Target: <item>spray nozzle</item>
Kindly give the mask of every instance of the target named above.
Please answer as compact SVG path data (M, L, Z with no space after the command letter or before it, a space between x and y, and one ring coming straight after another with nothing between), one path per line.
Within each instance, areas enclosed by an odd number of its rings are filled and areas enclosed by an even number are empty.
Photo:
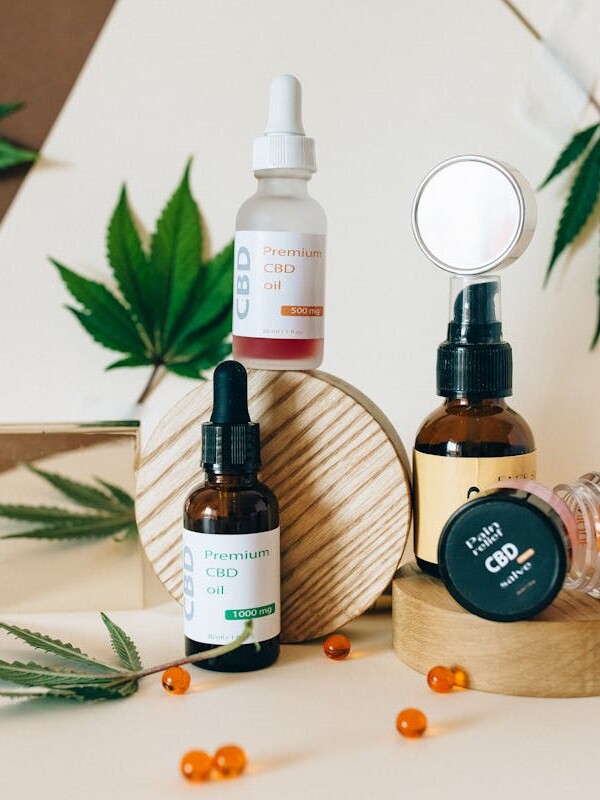
M486 344L500 342L502 337L500 306L500 281L499 277L473 278L457 278L452 278L451 287L451 319L448 332L448 341L457 342L472 344Z
M245 368L237 361L225 361L218 365L213 376L213 409L211 417L211 422L219 424L230 424L235 425L244 424L250 421L247 402L247 374Z
M500 277L479 276L470 278L453 277L451 281L450 312L447 340L438 346L437 373L437 393L443 397L489 398L508 397L512 392L512 353L510 345L502 340L502 329L500 307Z
M297 78L291 75L281 75L273 79L270 89L269 104L269 114L265 134L281 134L306 135L302 122L302 108L301 85Z

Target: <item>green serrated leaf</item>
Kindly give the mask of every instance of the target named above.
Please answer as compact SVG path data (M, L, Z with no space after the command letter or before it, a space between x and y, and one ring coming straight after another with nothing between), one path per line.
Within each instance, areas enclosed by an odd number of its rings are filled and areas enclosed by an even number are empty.
M203 370L216 366L217 360L230 352L230 345L223 342L231 333L231 308L233 289L233 241L205 264L202 260L202 230L200 212L190 190L190 161L181 180L158 220L148 256L144 253L124 188L108 225L108 257L124 300L124 304L102 285L78 275L57 262L53 261L68 289L82 307L69 307L82 326L98 344L124 355L106 367L110 369L153 366L147 385L141 395L142 401L158 382L164 368L178 374L199 378Z
M26 690L0 691L0 697L11 699L26 699L47 698L51 697L56 698L73 699L77 699L75 692L69 690L53 689L34 689Z
M65 285L72 295L84 308L83 312L72 309L82 324L84 317L96 329L104 330L104 338L108 339L113 343L104 346L137 355L145 355L145 345L140 336L138 329L132 320L126 308L101 284L80 276L54 260L50 259L58 271ZM88 332L92 333L88 326L85 326ZM98 320L103 320L101 325Z
M21 109L24 105L24 101L13 101L15 102L4 103L0 104L0 119L4 118L17 111Z
M546 275L547 281L560 255L577 237L585 225L595 206L600 192L600 139L593 146L580 166L574 180L556 232L553 251Z
M56 507L15 505L7 504L0 504L0 517L13 520L46 523L59 522L63 524L68 524L97 519L97 515L93 515L77 513L72 513L65 509Z
M104 673L80 671L79 672L59 667L42 666L34 662L25 663L0 661L0 680L18 684L22 686L71 689L78 687L92 688L117 686L132 679L126 676L121 677L120 673Z
M192 288L199 279L202 260L202 234L199 210L190 190L189 178L191 159L186 166L182 180L161 215L151 242L150 260L153 268L154 286L154 304L159 329L155 331L155 342L160 342L162 348L170 339L171 332L189 299Z
M108 349L121 353L125 352L129 349L122 339L116 336L110 326L103 322L98 321L102 318L86 313L82 312L68 305L67 309L77 318L81 325L97 343Z
M231 352L231 342L223 342L185 361L174 363L169 366L169 370L173 371L182 376L192 378L199 380L205 380L202 373L218 363L226 359Z
M63 524L57 524L4 534L0 538L4 540L33 539L50 541L82 540L102 538L112 536L127 528L130 524L130 518L119 519L111 517L98 517L93 520L80 524L71 523L67 525Z
M61 658L89 666L97 670L101 670L112 674L119 673L121 670L98 661L70 643L66 643L46 635L0 621L0 629L4 630L11 635L23 641L32 647L61 657Z
M539 188L542 189L552 180L562 172L583 154L594 135L600 127L600 123L598 123L576 133L562 151L551 171Z
M22 148L7 141L0 138L0 170L4 170L25 163L29 163L35 161L38 157L38 153L27 149Z
M116 694L121 697L125 697L130 696L136 693L139 687L139 680L132 680L127 683L124 683L115 689Z
M143 356L129 356L127 357L116 361L112 363L105 368L108 371L120 368L128 368L153 365L154 361L150 358Z
M183 362L179 363L174 363L168 366L168 370L182 377L188 378L196 380L205 381L206 379L202 374L203 368L199 368L190 362Z
M210 301L220 305L227 299L232 297L232 291L234 267L234 241L232 240L210 260L206 264L206 296Z
M232 311L234 245L233 240L223 248L203 269L204 279L197 284L183 315L172 344L170 350L177 353L186 350L190 337L199 339L208 327L222 319L226 310ZM223 336L231 332L231 316L228 329Z
M41 477L64 494L68 498L86 507L92 507L101 513L91 514L76 512L53 506L35 506L0 504L0 518L37 523L36 527L25 530L10 531L0 537L0 539L78 540L115 536L123 530L125 539L130 535L130 527L135 524L133 498L121 488L96 477L96 482L105 489L106 493L95 487L69 479L57 473L48 472L30 465L24 465L31 471Z
M118 700L132 695L137 692L139 685L137 680L131 680L113 687L90 687L76 688L70 691L73 700L86 701Z
M146 334L146 342L149 346L153 339L152 286L152 277L147 256L143 250L140 238L131 214L125 186L123 186L118 203L109 224L107 236L107 250L108 260L123 296L133 315Z
M39 476L57 489L64 495L80 505L110 512L121 511L120 505L110 493L105 493L96 487L67 478L60 474L47 471L26 463L27 469Z
M139 654L134 643L126 633L102 611L101 617L109 632L113 648L122 665L127 669L134 671L142 670L142 666Z
M177 347L177 356L185 356L192 359L214 348L222 343L228 337L232 327L232 310L231 303L229 300L221 310L220 316L215 318L210 324L195 331L191 331L185 338L181 340ZM218 362L212 362L212 366Z
M0 681L8 681L28 688L24 690L0 690L0 695L12 698L49 697L61 697L74 700L87 701L118 699L132 695L137 691L141 678L161 672L170 666L179 666L185 663L195 663L231 652L241 646L253 632L253 621L246 621L241 632L232 642L218 647L210 652L197 653L189 657L143 670L136 646L125 632L105 614L101 614L103 621L109 631L113 648L127 669L110 674L103 669L102 673L43 666L36 663L10 662L0 661ZM23 629L15 629L20 633L38 637L42 636ZM44 644L49 641L64 647L63 643L44 636ZM260 643L255 643L256 649L260 650ZM75 653L82 653L75 648Z
M113 484L96 477L95 480L99 483L112 494L117 503L126 509L133 509L134 505L134 500L131 495L121 488Z

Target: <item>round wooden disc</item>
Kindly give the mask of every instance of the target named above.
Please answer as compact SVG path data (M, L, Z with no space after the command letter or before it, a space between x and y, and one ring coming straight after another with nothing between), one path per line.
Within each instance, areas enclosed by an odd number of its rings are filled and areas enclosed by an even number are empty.
M354 387L322 372L281 372L250 370L248 380L250 419L260 422L263 468L260 478L279 498L281 520L282 640L288 642L306 641L329 633L366 611L390 581L402 555L411 519L409 471L406 455L400 439L383 413ZM181 600L181 534L183 498L203 479L200 467L200 424L211 416L213 383L208 380L177 403L157 426L143 454L137 480L136 513L142 543L150 561L162 582L175 598Z
M549 697L595 696L600 694L600 671L597 666L600 650L600 602L580 592L563 590L551 606L532 620L508 623L491 622L470 614L453 599L440 581L419 571L413 563L402 567L393 583L393 614L394 648L399 657L409 666L425 674L433 665L461 666L468 674L470 687L478 690L514 695Z

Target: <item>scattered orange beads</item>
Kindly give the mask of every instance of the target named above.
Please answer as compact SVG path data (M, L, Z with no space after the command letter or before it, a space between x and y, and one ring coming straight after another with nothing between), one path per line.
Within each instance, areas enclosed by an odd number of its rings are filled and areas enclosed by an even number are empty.
M180 695L184 694L188 691L191 681L189 673L181 667L175 666L177 667L171 667L164 672L162 676L162 684L165 690L170 693Z
M325 655L329 658L336 661L345 659L350 652L351 648L350 640L346 636L339 634L335 634L328 637L325 641L323 647Z
M241 775L247 764L247 757L245 751L237 745L227 745L219 748L212 757L204 751L198 750L193 750L186 753L181 760L180 767L182 773L186 779L192 782L203 782L212 777L217 778L232 778Z
M453 667L452 670L454 677L454 686L461 688L468 688L469 684L468 674L465 670L459 667Z
M398 715L396 721L396 727L400 734L407 738L418 738L422 736L426 730L427 726L427 718L419 709L413 708L408 708L401 711Z
M237 745L227 745L219 748L216 752L213 758L213 765L221 777L229 778L239 776L245 769L247 762L247 757L245 751Z
M213 760L208 753L198 750L193 750L186 753L182 758L180 764L180 768L182 773L186 779L192 782L200 782L208 780L213 766Z
M446 667L438 665L429 670L427 677L427 683L432 690L438 693L447 693L451 691L455 684L455 675L453 671Z

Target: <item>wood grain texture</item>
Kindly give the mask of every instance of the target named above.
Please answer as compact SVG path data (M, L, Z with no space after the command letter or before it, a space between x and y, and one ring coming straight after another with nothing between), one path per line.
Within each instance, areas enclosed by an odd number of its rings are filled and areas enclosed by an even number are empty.
M403 446L388 420L363 394L338 379L321 372L276 372L249 370L249 403L251 418L261 424L262 462L261 480L274 491L280 502L282 545L282 641L303 641L328 634L363 613L376 599L392 577L402 555L411 519L409 468ZM209 381L190 392L160 421L143 454L137 480L136 514L142 542L150 561L162 582L177 599L181 599L181 531L183 502L190 490L204 479L200 467L200 424L211 416L213 384Z
M491 622L468 613L449 594L441 582L419 571L413 563L402 567L393 583L393 642L396 653L407 665L425 674L433 665L461 666L467 671L471 688L504 694L546 697L600 696L600 601L578 592L563 590L552 605L532 620L509 623Z

